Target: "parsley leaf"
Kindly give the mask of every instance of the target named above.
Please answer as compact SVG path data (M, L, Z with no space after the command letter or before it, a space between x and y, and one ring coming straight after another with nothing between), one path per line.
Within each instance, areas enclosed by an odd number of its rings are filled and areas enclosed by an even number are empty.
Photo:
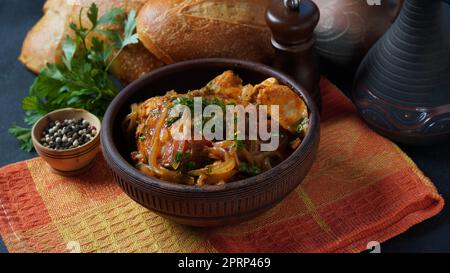
M113 46L118 49L115 55L106 67L105 71L109 71L109 69L113 63L123 50L126 46L139 43L138 36L136 32L136 10L131 10L128 15L128 16L123 25L124 31L123 38L114 34L112 36L109 31L110 38L113 43Z
M124 31L124 39L122 43L122 47L129 45L138 43L138 35L135 31L136 27L136 19L135 21L136 15L136 11L132 10L128 15L128 17L125 22Z
M69 70L72 70L72 60L75 54L77 47L77 45L73 39L68 35L65 41L62 45L62 49L64 54L62 60L63 62Z
M246 163L241 163L241 164L239 167L239 172L245 175L250 176L250 177L255 176L261 173L262 171L258 166L254 165L251 166Z
M98 8L96 4L94 2L91 7L89 9L87 13L87 16L91 23L92 24L91 29L92 30L93 30L97 27L98 19Z
M82 24L83 9L80 10L78 21L70 23L69 27L74 32L74 36L68 35L61 47L63 54L61 59L62 63L50 63L43 69L30 88L29 95L22 101L22 107L25 111L25 123L31 127L36 121L49 112L66 107L81 108L87 110L101 118L112 100L118 93L119 88L108 72L110 67L126 46L138 43L138 38L136 33L136 11L130 11L126 17L124 10L120 8L111 10L99 18L99 10L94 2L87 11L87 16L92 26L88 28ZM31 129L13 125L9 131L22 143L21 148L30 152L33 148L31 140ZM89 47L86 39L90 33L101 34L91 36ZM122 29L116 29L118 24Z
M295 129L297 134L304 134L308 128L309 126L309 119L310 118L306 117L301 119L293 125Z
M33 148L31 134L31 128L25 128L15 125L14 125L7 131L12 134L19 140L21 141L21 149L28 152L31 152Z
M114 8L108 12L100 18L97 20L98 25L111 24L116 24L121 22L121 20L119 16L125 13L125 11L121 8Z
M183 160L184 156L183 152L179 151L178 151L175 156L175 162L181 162Z

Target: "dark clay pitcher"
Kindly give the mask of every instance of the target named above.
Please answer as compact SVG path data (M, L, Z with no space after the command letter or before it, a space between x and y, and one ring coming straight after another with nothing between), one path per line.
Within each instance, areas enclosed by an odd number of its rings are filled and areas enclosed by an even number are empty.
M388 32L382 37L370 51L362 63L356 77L353 93L355 103L362 116L374 130L391 139L400 143L417 145L430 144L450 138L450 56L448 27L444 20L443 1L439 0L406 0L398 19Z
M335 65L349 67L357 66L371 47L389 28L395 20L400 10L403 0L383 0L379 1L367 0L314 0L320 10L321 18L317 27L315 33L317 39L316 48L318 52L322 57Z

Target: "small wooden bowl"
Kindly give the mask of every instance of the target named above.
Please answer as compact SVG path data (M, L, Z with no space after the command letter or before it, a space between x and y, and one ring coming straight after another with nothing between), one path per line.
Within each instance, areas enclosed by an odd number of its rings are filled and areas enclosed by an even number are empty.
M94 159L100 148L100 138L101 122L96 116L83 109L65 108L49 113L36 122L32 129L32 139L34 147L37 152L51 167L52 171L60 175L67 176L77 175L86 171L91 167ZM45 147L40 143L42 133L49 123L56 120L73 119L83 118L96 128L97 133L91 141L79 147L66 150L56 150Z
M125 192L136 202L158 214L181 224L204 227L225 225L249 219L273 207L280 202L302 182L312 166L318 147L320 135L319 115L316 106L308 93L291 78L270 67L256 63L244 61L225 59L202 59L165 66L143 77L125 88L111 103L103 120L103 129L101 137L103 153L115 180ZM310 112L310 128L300 147L287 159L272 169L257 176L243 180L216 186L208 186L200 187L175 184L142 174L134 167L129 154L136 149L129 145L122 130L122 122L130 110L131 104L143 101L153 96L162 95L171 90L183 91L192 90L202 87L216 76L229 69L233 70L242 78L244 83L256 84L270 77L275 77L283 84L289 86L301 97L305 100Z

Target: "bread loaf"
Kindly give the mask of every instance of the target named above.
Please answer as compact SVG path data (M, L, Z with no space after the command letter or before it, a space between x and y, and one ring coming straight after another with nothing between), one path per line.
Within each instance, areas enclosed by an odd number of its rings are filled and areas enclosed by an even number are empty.
M114 8L121 7L127 12L133 9L139 11L137 21L137 30L142 43L127 47L112 66L111 71L115 76L125 82L131 82L146 73L165 64L169 64L184 60L200 58L217 57L243 59L264 62L270 59L273 53L270 41L271 34L265 22L265 12L270 0L123 0L47 0L44 9L45 14L27 35L19 58L28 68L37 73L48 63L59 62L62 54L61 45L68 35L74 35L68 26L72 22L78 22L79 13L81 8L87 8L94 2L98 5L99 16ZM83 16L83 25L88 26L89 22L86 16Z
M218 57L244 59L263 62L269 59L273 53L270 41L271 33L265 22L265 12L271 0L149 0L140 11L137 20L137 30L141 41L157 58L168 64L190 59L213 57Z
M44 6L44 15L32 29L28 33L23 44L21 54L18 59L31 70L36 73L48 63L53 63L57 61L61 55L61 44L69 26L69 20L72 8L66 1L58 0L48 0Z
M28 34L24 42L21 54L19 58L28 68L37 73L49 62L59 62L62 54L61 45L66 38L68 34L73 34L68 25L72 22L78 22L79 13L81 8L87 9L94 1L97 4L100 16L112 9L121 7L127 12L133 9L137 11L143 6L146 1L142 0L78 0L74 1L60 0L48 0L44 7L44 16L32 29ZM142 44L137 44L126 48L111 67L111 71L116 77L125 82L130 82L154 69L163 65L163 63L153 56ZM83 25L89 26L90 24L87 17L83 15Z

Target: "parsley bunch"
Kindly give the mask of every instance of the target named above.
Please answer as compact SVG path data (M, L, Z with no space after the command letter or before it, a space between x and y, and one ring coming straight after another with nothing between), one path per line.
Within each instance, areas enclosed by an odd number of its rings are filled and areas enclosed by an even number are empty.
M31 127L36 121L49 112L66 107L82 108L102 118L111 101L118 93L118 87L108 73L112 64L126 46L138 43L138 38L136 32L136 12L131 10L126 17L125 12L122 8L113 9L99 18L98 8L94 2L87 11L87 16L90 22L90 27L82 25L83 8L80 12L78 25L74 23L69 24L74 33L74 38L68 35L62 46L63 55L61 64L52 63L43 69L30 88L29 95L22 101L22 107L26 112L24 122ZM33 147L31 139L31 128L25 128L14 125L9 130L21 143L21 148L26 151L31 151ZM121 25L121 30L113 29L112 25ZM90 40L89 46L87 42L88 35ZM97 38L102 36L106 39Z

